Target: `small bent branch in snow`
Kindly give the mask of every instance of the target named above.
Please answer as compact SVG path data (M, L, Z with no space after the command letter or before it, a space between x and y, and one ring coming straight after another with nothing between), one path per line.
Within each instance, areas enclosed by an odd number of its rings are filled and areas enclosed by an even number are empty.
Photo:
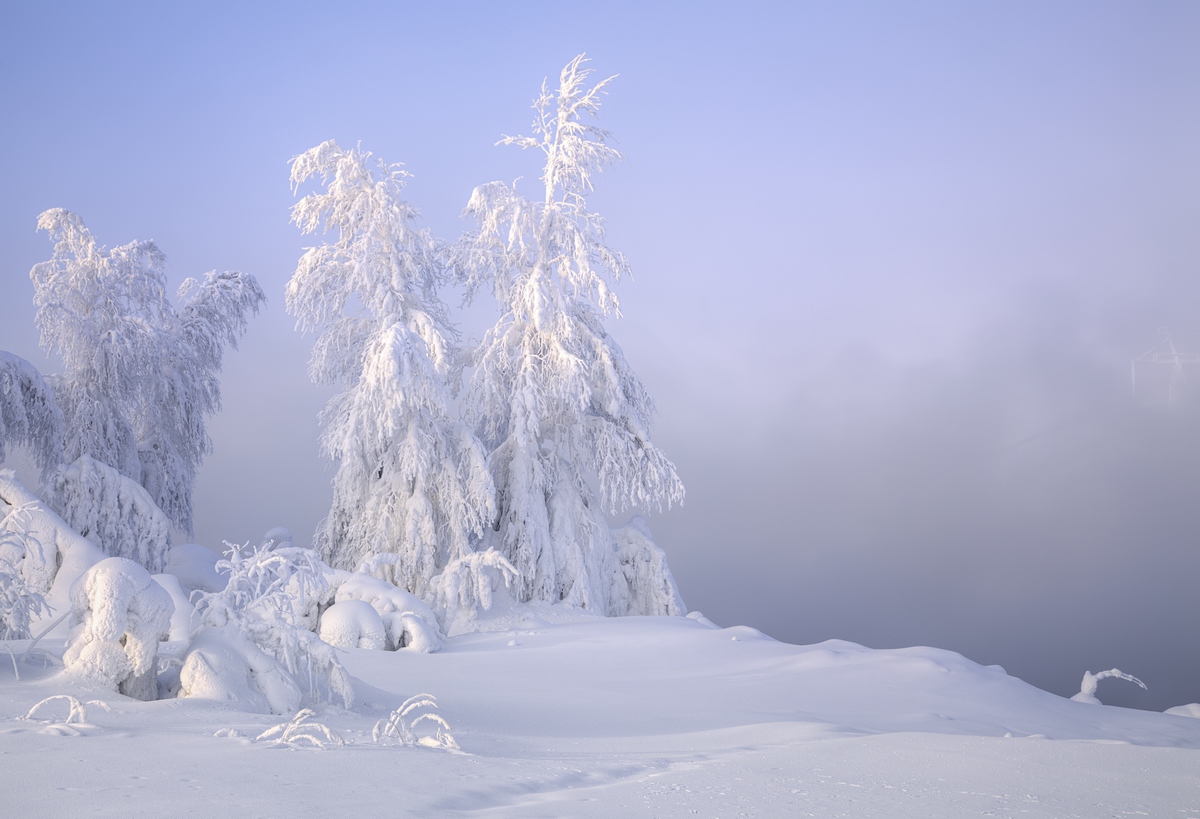
M84 703L72 695L55 695L44 699L35 704L22 719L27 720L34 720L36 712L44 706L57 701L66 701L69 706L69 712L67 718L60 724L67 725L73 724L83 725L88 724L86 706L96 705L106 711L111 711L110 707L106 702L99 700L91 700Z
M271 740L273 745L301 745L306 744L322 750L328 750L330 746L341 746L346 745L341 736L323 724L310 720L316 715L312 709L305 708L300 711L288 722L279 724L265 731L255 738L255 742Z
M1117 678L1136 684L1144 690L1148 690L1146 685L1139 679L1123 672L1115 668L1093 674L1086 670L1081 683L1081 691L1070 698L1074 701L1092 704L1102 704L1096 696L1097 687L1100 680L1108 678Z
M435 697L428 694L418 694L408 699L387 718L379 720L374 727L372 733L375 744L385 744L390 739L407 746L420 746L455 751L461 750L451 732L451 727L445 719L436 713L437 705ZM419 736L413 730L421 722L427 722L435 726L435 734ZM421 712L409 719L413 712L423 708L432 709Z

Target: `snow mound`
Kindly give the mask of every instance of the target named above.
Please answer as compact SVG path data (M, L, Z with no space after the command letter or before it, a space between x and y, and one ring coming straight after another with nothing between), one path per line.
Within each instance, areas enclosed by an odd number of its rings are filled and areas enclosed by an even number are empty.
M170 618L169 635L167 639L172 642L189 641L194 625L193 620L195 609L189 598L188 593L182 587L179 581L173 574L156 574L151 576L153 581L169 594L174 605L174 611Z
M1195 718L1200 719L1200 703L1193 703L1165 709L1164 713L1169 715Z
M89 680L136 699L152 700L157 698L156 665L158 641L169 632L174 607L170 594L154 581L144 568L125 558L114 557L102 560L89 569L71 589L72 615L81 625L72 638L63 659L66 668Z
M335 647L380 650L386 648L389 642L383 620L378 612L368 603L362 600L349 599L334 604L321 615L319 635L320 639Z
M361 601L369 604L380 617L386 632L387 646L392 649L407 648L426 653L437 651L441 646L438 621L432 609L416 596L383 580L363 573L352 574L339 571L334 573L334 582L338 584L334 597L335 605L348 601Z
M300 689L290 674L275 660L238 632L233 626L203 629L192 642L183 659L179 696L214 700L232 705L240 710L261 713L288 714L299 708L302 697Z

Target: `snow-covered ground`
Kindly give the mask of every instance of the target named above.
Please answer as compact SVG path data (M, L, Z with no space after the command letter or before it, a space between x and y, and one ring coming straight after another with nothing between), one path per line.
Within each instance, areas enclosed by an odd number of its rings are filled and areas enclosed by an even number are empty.
M838 641L811 646L785 645L746 627L718 628L680 617L578 618L544 609L504 623L503 630L452 637L440 652L343 650L343 661L356 680L354 710L325 705L314 717L345 740L327 750L293 748L252 739L285 718L242 713L217 703L188 698L143 702L80 686L34 651L15 682L12 660L0 650L0 776L5 816L447 816L815 816L942 817L991 816L1100 817L1148 816L1200 819L1200 719L1078 703L1040 691L994 667L982 667L956 654L934 649L872 650ZM372 727L413 694L433 694L462 752L373 742ZM60 693L108 704L87 706L87 724L65 726L66 701L48 703L30 720L21 719L38 700ZM12 642L17 658L28 643ZM47 648L61 656L62 641Z

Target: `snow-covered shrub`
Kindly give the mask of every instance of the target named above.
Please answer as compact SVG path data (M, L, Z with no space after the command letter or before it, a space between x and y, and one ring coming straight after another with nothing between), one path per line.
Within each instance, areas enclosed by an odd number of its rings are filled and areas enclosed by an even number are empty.
M354 600L363 601L370 604L381 617L387 637L387 647L392 650L404 648L425 653L437 651L441 646L437 618L431 608L414 595L388 582L365 574L355 573L335 572L336 592L334 597L335 603Z
M143 487L113 468L85 454L68 466L61 466L50 476L45 488L47 501L75 531L97 543L107 555L132 559L152 573L160 573L164 570L171 545L171 524Z
M44 474L61 460L63 419L50 388L35 367L24 359L5 351L0 351L0 463L5 460L7 444L23 445L30 449Z
M457 245L452 258L473 292L489 282L503 313L473 354L474 369L465 403L476 432L487 447L499 505L495 534L485 536L519 572L516 596L521 600L565 601L604 614L625 613L611 602L614 575L620 573L607 524L607 512L630 507L659 508L682 502L685 491L670 460L650 442L648 431L655 408L651 397L602 323L605 316L619 314L619 304L609 284L630 273L626 257L606 246L602 217L585 210L594 177L621 155L607 143L611 135L588 121L596 115L608 79L589 87L582 54L563 69L557 91L544 86L535 102L534 137L504 137L503 143L541 150L545 158L538 195L528 199L511 184L492 182L475 188L466 209L479 225Z
M282 714L293 713L301 704L302 692L294 677L273 657L264 652L234 626L203 628L192 641L184 655L179 675L177 696L194 697L229 703L240 709L253 712Z
M1096 696L1098 682L1103 679L1110 678L1115 678L1135 683L1145 691L1147 686L1136 677L1125 673L1116 668L1093 674L1086 670L1081 683L1081 691L1070 698L1074 701L1091 704L1102 704Z
M334 647L380 650L388 647L388 637L382 617L370 604L361 600L346 600L335 604L323 612L320 619L319 638Z
M152 700L157 698L156 678L158 642L168 634L174 607L170 595L154 581L143 567L126 558L110 557L94 565L76 582L71 591L72 615L80 624L64 655L64 667L96 683L136 699Z
M99 700L91 700L86 703L71 695L55 695L46 698L33 705L23 719L28 720L38 719L37 714L45 707L61 701L66 703L69 709L67 718L58 724L67 725L84 725L88 724L87 706L96 706L106 711L111 711L110 707L106 702Z
M310 698L337 694L349 708L354 699L349 677L332 647L318 638L313 632L317 625L320 606L327 604L332 593L328 569L311 550L294 547L231 547L227 559L217 562L217 570L229 573L229 581L222 591L197 594L196 611L203 627L231 626L280 663L293 677L305 684Z
M313 720L315 712L307 708L300 711L288 722L277 725L263 732L255 738L255 742L270 740L274 745L309 746L326 751L330 746L341 746L346 743L337 733L323 724Z
M648 523L642 516L636 515L625 525L611 531L620 571L614 575L611 607L612 613L624 615L664 615L681 616L687 613L677 586L668 567L665 552L654 543Z
M193 620L195 616L194 606L190 599L188 592L182 587L178 579L173 574L166 573L152 575L152 580L166 591L171 598L175 610L170 618L169 635L166 639L172 642L186 642L191 638L194 627Z
M7 560L0 556L0 640L12 640L29 639L32 635L30 629L31 621L39 615L50 614L43 595L29 586L19 571ZM10 533L0 535L0 544L15 536Z
M390 741L409 746L419 746L458 751L459 747L451 732L451 727L447 721L437 713L436 699L430 694L418 694L408 699L387 718L379 720L373 728L373 739L376 744L386 745ZM426 723L433 728L434 734L420 734L414 730L418 724Z
M153 242L135 242L108 250L97 243L80 218L65 209L50 209L39 215L38 228L49 232L55 244L52 259L35 265L30 272L42 347L63 357L63 373L50 382L64 420L60 461L70 463L87 454L140 484L171 522L185 533L192 530L192 493L198 466L211 449L204 418L220 408L219 374L225 347L234 347L246 328L246 313L256 311L266 297L253 277L236 272L208 273L201 282L188 278L178 290L178 311L166 299L165 257Z
M49 609L62 613L70 610L70 591L75 581L105 556L97 546L78 534L22 484L11 470L0 470L0 555L18 570L29 588L43 594ZM49 617L48 613L37 617L42 620Z
M294 191L311 179L319 179L323 187L297 201L291 218L303 233L331 233L331 241L305 251L287 288L287 307L302 330L318 332L309 369L313 380L341 388L322 413L322 450L338 463L331 508L317 535L320 553L334 568L351 569L370 553L389 552L399 555L391 581L419 595L443 563L464 554L494 516L494 493L482 445L451 412L450 382L459 378L458 358L452 346L454 331L435 289L445 277L437 241L414 225L416 210L401 197L406 173L360 149L346 150L329 140L293 159L291 180Z
M517 569L497 551L489 549L482 552L472 553L449 563L431 584L430 595L432 606L444 629L449 632L460 609L472 614L480 610L485 611L492 609L493 594L501 583L508 589L518 580Z

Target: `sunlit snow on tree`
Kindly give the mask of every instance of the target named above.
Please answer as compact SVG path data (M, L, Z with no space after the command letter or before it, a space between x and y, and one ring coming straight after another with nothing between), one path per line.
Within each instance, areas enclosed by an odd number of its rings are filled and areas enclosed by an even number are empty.
M473 289L490 284L504 312L475 353L467 401L470 418L490 452L490 464L498 495L495 547L517 568L520 599L560 600L607 614L627 614L627 609L613 598L613 578L621 572L605 515L631 507L659 508L683 501L684 489L670 461L648 439L654 403L601 321L608 315L619 315L619 303L608 283L630 273L625 257L604 244L603 219L585 208L595 175L621 156L607 143L611 135L586 120L596 114L608 79L589 87L582 54L564 68L556 92L544 85L535 103L534 137L506 137L502 143L543 151L543 199L526 199L514 186L495 181L475 188L466 210L479 224L457 247L453 258Z
M291 217L304 233L333 233L331 242L306 250L287 288L287 305L303 330L318 332L309 370L314 381L342 387L323 412L322 449L338 463L332 506L316 537L319 551L333 566L349 570L374 553L399 554L391 581L421 595L442 565L469 552L471 539L478 536L494 515L494 495L483 448L469 430L451 414L448 383L458 375L450 325L434 290L444 276L437 245L427 232L413 227L416 211L400 197L406 173L359 149L345 150L329 140L292 160L292 187L318 177L324 189L300 198Z

